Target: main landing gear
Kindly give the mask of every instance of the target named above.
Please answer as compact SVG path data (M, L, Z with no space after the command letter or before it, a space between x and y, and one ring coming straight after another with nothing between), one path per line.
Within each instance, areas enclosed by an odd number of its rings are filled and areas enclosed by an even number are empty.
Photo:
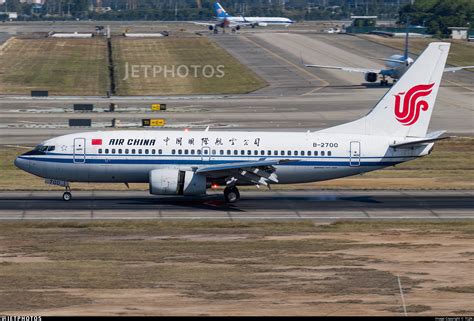
M69 186L66 186L66 191L63 193L62 198L65 201L70 201L72 198L71 190Z
M227 203L234 203L240 199L240 194L238 188L235 186L229 186L224 189L224 196Z

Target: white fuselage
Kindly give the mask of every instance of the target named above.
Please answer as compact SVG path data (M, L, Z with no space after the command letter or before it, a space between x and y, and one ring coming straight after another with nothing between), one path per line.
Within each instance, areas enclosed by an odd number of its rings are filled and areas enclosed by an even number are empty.
M292 20L284 17L241 17L243 16L237 17L232 17L230 16L225 18L230 22L233 23L248 23L252 24L265 26L266 25L282 25L287 26L294 23Z
M397 164L428 154L433 144L411 149L394 149L388 146L394 141L395 137L320 133L316 132L299 133L295 132L242 132L142 130L140 131L117 131L80 133L62 136L45 141L35 150L19 156L15 162L18 167L39 177L71 182L125 182L148 183L150 171L157 169L178 169L184 171L191 171L209 165L239 163L249 161L285 159L296 161L275 166L278 182L282 184L321 181L358 174ZM54 150L41 151L41 146L54 146ZM217 180L209 183L223 183ZM248 185L240 182L236 185Z
M382 75L385 72L389 72L388 76L389 76L393 79L400 79L402 76L408 69L414 61L413 59L409 57L407 58L403 55L396 54L389 57L385 64L387 69L388 70L382 71ZM396 61L401 61L399 62L394 62Z

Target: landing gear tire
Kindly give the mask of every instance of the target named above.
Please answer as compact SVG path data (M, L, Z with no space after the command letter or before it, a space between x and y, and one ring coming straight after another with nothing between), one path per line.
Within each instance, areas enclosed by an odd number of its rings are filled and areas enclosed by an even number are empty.
M234 186L229 187L225 188L224 192L224 196L227 203L234 203L240 199L240 194L238 188Z
M381 80L380 84L382 85L380 86L388 86L388 80Z
M69 192L64 192L62 197L64 201L70 201L72 198L72 194Z

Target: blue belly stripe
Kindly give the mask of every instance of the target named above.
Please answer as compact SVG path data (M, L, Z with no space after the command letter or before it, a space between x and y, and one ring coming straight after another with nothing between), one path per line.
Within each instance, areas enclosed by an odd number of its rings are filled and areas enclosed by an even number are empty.
M21 157L19 158L30 160L55 163L96 164L137 164L144 165L148 164L153 165L210 165L242 162L242 160L207 160L209 161L193 159L102 159L96 159L86 158L84 163L80 157L74 162L73 158L63 158L41 157ZM279 165L277 166L351 166L348 157L346 161L312 161L306 160L291 162ZM404 161L400 160L400 161L361 161L359 166L388 166L397 164Z

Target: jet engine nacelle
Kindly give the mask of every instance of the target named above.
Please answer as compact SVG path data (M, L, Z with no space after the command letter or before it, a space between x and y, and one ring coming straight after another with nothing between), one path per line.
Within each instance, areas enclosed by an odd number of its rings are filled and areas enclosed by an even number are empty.
M366 81L369 82L376 82L378 77L379 76L375 73L371 72L366 72L364 76Z
M210 31L214 30L214 25L209 25L208 28Z
M149 188L150 194L159 195L201 195L206 194L206 177L202 175L196 174L192 171L183 171L176 169L156 169L149 172Z

